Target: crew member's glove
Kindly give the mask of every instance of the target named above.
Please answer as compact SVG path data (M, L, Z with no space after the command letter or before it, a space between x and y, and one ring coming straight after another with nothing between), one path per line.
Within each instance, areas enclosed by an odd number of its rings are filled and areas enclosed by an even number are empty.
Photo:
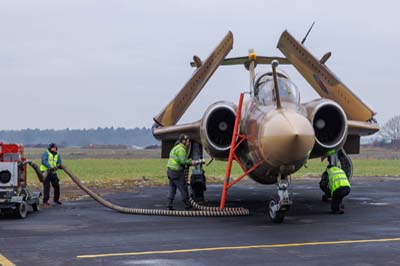
M195 164L192 165L204 164L205 162L205 160L203 159L197 159L199 160L195 160L191 162Z

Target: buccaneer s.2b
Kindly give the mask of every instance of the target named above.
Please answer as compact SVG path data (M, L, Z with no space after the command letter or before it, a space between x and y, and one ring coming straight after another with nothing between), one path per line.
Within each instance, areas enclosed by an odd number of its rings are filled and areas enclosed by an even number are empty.
M289 32L284 31L279 40L277 47L286 57L261 57L250 51L247 57L225 58L233 45L233 36L230 31L207 59L203 62L196 55L191 65L197 68L193 75L171 102L154 118L153 135L162 142L162 157L166 158L175 141L181 133L186 134L193 140L190 155L192 159L202 158L203 147L213 159L227 160L231 149L231 143L238 106L234 103L225 101L216 102L209 107L199 121L193 123L177 125L178 121L216 70L221 65L244 65L250 74L251 86L250 99L244 102L241 111L239 131L243 138L235 154L245 173L256 182L264 184L277 184L277 193L271 196L268 214L273 222L282 222L285 214L292 202L288 191L291 174L297 171L311 158L323 158L328 150L334 149L339 152L331 159L339 163L350 178L352 174L352 164L348 154L358 154L360 150L360 136L373 134L379 130L379 126L374 118L375 113L354 94L346 85L341 82L325 64L331 53L325 54L319 61L303 45L304 41L299 43ZM278 64L291 64L296 68L322 98L301 104L299 90L285 73L277 69ZM206 186L204 173L200 164L193 169L190 183L193 196L197 199L203 199ZM271 71L255 74L255 67L260 64L271 64Z

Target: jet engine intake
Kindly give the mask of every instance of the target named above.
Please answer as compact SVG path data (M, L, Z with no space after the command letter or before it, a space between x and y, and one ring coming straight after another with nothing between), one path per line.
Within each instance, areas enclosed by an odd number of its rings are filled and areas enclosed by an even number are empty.
M219 159L225 159L228 157L230 148L236 115L236 105L230 102L221 101L213 104L207 109L201 121L201 131L200 129L202 143L207 152L213 157Z
M306 108L308 113L308 117L314 129L315 133L315 144L314 151L321 153L325 152L329 149L340 149L344 144L346 140L347 134L347 117L343 109L336 102L329 100L324 99L320 100L317 100L310 103L306 104Z

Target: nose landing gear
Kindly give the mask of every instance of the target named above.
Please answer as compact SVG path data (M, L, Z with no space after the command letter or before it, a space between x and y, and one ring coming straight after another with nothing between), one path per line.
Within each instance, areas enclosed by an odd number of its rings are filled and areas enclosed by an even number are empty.
M286 212L289 210L292 203L291 197L289 192L288 189L290 183L286 176L284 177L279 179L277 185L278 189L277 193L273 194L270 199L268 205L268 210L267 214L272 223L282 223L284 219Z

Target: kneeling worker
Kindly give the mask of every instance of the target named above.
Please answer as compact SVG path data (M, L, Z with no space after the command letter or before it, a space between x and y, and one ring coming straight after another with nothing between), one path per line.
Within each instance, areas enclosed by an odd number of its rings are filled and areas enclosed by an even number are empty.
M177 188L181 195L182 200L187 210L191 208L191 205L188 198L188 192L186 187L185 180L184 170L187 165L194 165L195 162L187 158L187 149L190 144L190 140L187 136L183 134L179 136L177 143L170 152L167 167L168 168L167 173L169 181L170 190L168 198L168 209L173 211L173 203L176 193Z
M44 183L43 181L44 188L43 207L50 207L50 204L48 202L50 195L50 183L54 189L54 203L61 205L62 204L59 199L60 197L60 191L59 180L56 171L60 167L62 162L59 154L58 153L58 148L56 144L50 143L47 150L42 154L41 161L40 171L42 171L44 178Z
M350 184L347 177L345 173L340 167L334 166L330 164L327 169L327 173L329 181L328 182L328 186L332 197L331 206L332 213L337 214L343 214L344 212L342 206L342 199L350 193Z

